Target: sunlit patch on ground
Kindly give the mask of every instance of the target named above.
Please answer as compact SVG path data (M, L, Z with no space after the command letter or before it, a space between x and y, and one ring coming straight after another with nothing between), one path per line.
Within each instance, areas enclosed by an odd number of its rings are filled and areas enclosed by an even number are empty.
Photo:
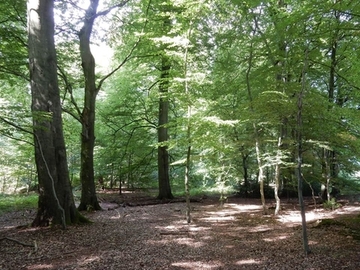
M97 262L95 261L100 261L100 257L98 256L91 256L89 257L85 257L78 260L78 265L81 266L86 265L90 263Z
M172 241L174 242L181 245L186 245L193 248L200 248L204 246L206 244L203 242L195 241L194 239L190 238L177 238Z
M32 270L48 269L53 269L54 266L51 264L37 264L35 265L34 265L27 267L27 269Z
M9 216L0 219L0 234L31 244L35 239L39 248L35 254L32 247L25 247L13 242L3 241L0 246L0 269L18 270L23 269L144 269L150 270L169 269L197 270L202 269L218 270L237 269L343 269L360 269L359 246L355 239L341 233L342 227L324 227L320 229L315 228L313 221L334 217L344 217L348 214L359 215L359 205L351 206L346 205L334 211L324 210L320 205L318 209L307 207L307 216L309 223L309 243L313 253L309 257L304 257L301 239L300 214L297 201L284 203L281 214L276 217L269 208L269 215L263 215L260 200L233 198L220 207L217 199L193 204L192 221L189 225L185 218L185 203L177 203L141 206L122 207L122 201L118 207L109 211L97 211L83 213L95 223L88 226L70 226L66 232L56 229L13 228L19 224L24 224L28 217L16 216ZM266 206L273 206L274 202L269 202ZM296 260L297 265L289 265ZM23 267L10 267L14 265Z
M187 269L197 270L198 269L217 269L224 265L220 262L211 262L193 261L188 261L186 262L181 262L173 263L172 266L181 267Z
M255 233L256 232L264 232L274 229L272 228L267 225L260 225L249 229L248 231L251 232Z
M238 265L244 266L246 265L250 265L259 264L262 262L258 261L257 261L253 259L247 259L245 260L241 260L236 262L235 264Z
M358 208L360 207L352 206L344 206L344 207L337 209L334 211L327 211L323 209L314 210L306 212L306 221L308 222L312 222L323 219L324 218L333 218L336 216L347 214L358 213L360 209ZM295 210L293 211L286 211L282 213L282 214L278 216L277 220L284 224L292 225L296 225L301 224L301 216L299 211Z
M280 236L276 236L271 238L263 238L264 241L268 242L272 242L286 239L290 236L287 235L278 235Z
M257 210L262 210L262 206L258 205L254 205L250 204L249 205L243 204L227 204L232 208L237 210L236 213L243 212L247 212Z
M215 215L210 217L206 217L201 219L202 221L215 222L228 221L235 220L235 217L230 215L228 216L223 216L220 214L219 216Z

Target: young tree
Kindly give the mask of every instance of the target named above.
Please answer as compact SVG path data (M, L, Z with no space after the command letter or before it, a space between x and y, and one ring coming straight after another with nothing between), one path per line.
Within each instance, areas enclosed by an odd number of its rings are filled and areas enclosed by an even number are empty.
M61 224L65 230L67 224L76 223L80 221L80 216L76 209L69 179L65 144L63 135L60 96L57 77L57 59L54 42L54 18L53 14L54 4L54 0L28 0L27 10L28 14L28 45L31 86L32 103L31 107L33 118L33 129L35 144L35 157L37 169L39 185L39 194L38 211L32 226L43 226Z

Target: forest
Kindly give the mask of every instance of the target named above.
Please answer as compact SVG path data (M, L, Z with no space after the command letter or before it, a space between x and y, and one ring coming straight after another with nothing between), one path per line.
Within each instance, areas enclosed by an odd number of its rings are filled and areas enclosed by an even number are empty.
M0 251L7 256L0 258L0 269L134 269L295 269L360 268L360 164L359 160L360 136L360 3L349 0L268 0L13 0L2 0L0 6ZM21 266L23 256L29 258Z

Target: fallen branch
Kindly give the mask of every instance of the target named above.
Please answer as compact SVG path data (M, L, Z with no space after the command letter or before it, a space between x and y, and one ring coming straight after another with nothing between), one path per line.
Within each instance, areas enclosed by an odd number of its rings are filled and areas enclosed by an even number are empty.
M35 240L34 243L35 244L31 244L25 243L15 239L7 237L2 237L4 238L0 238L0 241L7 240L14 242L23 246L32 247L35 249L35 253L37 250L37 245Z

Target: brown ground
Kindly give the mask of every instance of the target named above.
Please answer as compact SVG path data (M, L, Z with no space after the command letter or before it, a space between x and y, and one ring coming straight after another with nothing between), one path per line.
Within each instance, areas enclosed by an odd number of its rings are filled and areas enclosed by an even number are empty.
M171 202L164 204L158 204L144 196L125 194L120 197L116 194L100 194L104 210L84 214L94 222L92 225L72 226L67 230L44 228L17 228L17 226L32 222L35 213L27 211L9 213L0 217L0 269L134 269L172 269L177 270L214 269L314 269L360 269L360 242L357 238L360 226L359 218L355 223L347 217L359 216L360 206L356 204L347 204L334 211L327 211L307 206L308 236L312 253L306 257L302 249L300 220L296 200L285 204L280 216L262 215L259 200L251 199L230 198L222 207L215 198L205 198L200 202L192 203L193 210L192 215L193 221L189 226L185 220L185 204L181 202ZM318 221L335 217L337 221L328 225ZM29 246L24 246L5 237L17 240L24 244L36 244L37 250ZM152 204L145 206L132 206L138 204ZM127 207L119 206L123 201Z

